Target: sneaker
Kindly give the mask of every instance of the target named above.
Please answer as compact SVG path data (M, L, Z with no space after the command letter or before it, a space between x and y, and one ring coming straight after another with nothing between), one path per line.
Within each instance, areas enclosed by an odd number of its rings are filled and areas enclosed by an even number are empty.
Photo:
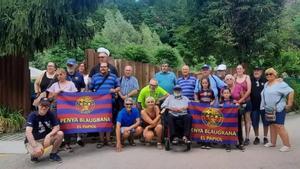
M264 137L263 142L265 144L267 144L269 142L267 138L268 137Z
M250 139L246 139L244 142L245 147L246 146L250 144Z
M176 137L172 140L172 144L177 145L179 143L179 139Z
M291 147L285 146L282 147L278 150L281 152L287 152L291 151Z
M260 143L260 140L257 136L253 142L254 145L256 145Z
M245 151L245 147L241 144L235 146L237 147L237 148L243 152Z
M35 163L39 162L38 158L36 157L32 157L31 155L31 162Z
M59 162L62 161L61 157L56 153L51 153L50 156L50 160Z
M271 143L269 142L264 145L266 147L274 147L276 146Z
M206 147L207 146L203 145L202 144L201 149L206 149Z

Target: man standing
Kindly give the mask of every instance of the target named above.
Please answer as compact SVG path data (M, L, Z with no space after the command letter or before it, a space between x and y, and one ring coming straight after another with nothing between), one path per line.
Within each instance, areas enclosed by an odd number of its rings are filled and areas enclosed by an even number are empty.
M204 64L201 69L202 77L204 78L208 78L210 83L210 86L214 93L216 99L217 98L219 98L219 91L227 85L220 79L220 78L215 75L211 75L211 67L209 65L205 64ZM200 81L198 79L196 82L195 91L194 89L195 96L195 100L199 100L197 94L201 89ZM214 105L219 105L218 99L215 100Z
M124 105L124 100L129 97L133 98L134 102L138 101L137 100L137 96L139 88L138 79L137 81L136 77L132 76L132 72L133 70L132 66L125 66L124 71L124 76L118 78L120 86L120 90L118 93L120 98L119 99L118 98L120 107L123 107Z
M177 80L177 84L181 86L182 90L182 95L187 97L190 100L194 100L194 92L196 81L197 80L196 77L190 75L190 71L189 66L185 65L182 68L182 77L178 78Z
M31 161L38 162L38 158L42 156L44 149L48 147L53 146L52 151L50 155L50 159L54 161L60 161L62 160L57 153L60 146L64 137L64 133L60 130L59 123L54 114L49 111L50 101L46 98L41 98L38 107L38 111L30 113L27 120L26 127L26 138L25 143L28 150L31 156Z
M140 125L141 120L140 119L140 114L138 109L131 106L133 106L133 102L132 98L129 97L124 100L125 105L124 103L125 108L122 109L119 113L117 118L116 129L116 137L117 143L116 147L118 152L122 150L122 142L124 142L127 138L129 141L130 145L135 146L134 139L134 137L140 136L142 134L143 130L141 126Z
M216 74L220 79L224 81L224 79L226 75L227 66L225 64L221 64L217 66L217 68L216 72L217 70Z
M169 70L169 65L167 63L163 63L161 66L161 71L155 74L155 78L158 82L158 85L168 92L170 95L173 91L173 87L175 86L176 82L176 77L174 73L170 71Z
M259 126L260 116L261 118L263 123L264 133L264 137L263 142L264 144L268 143L267 135L268 133L268 127L267 123L265 119L265 114L264 110L260 110L261 98L261 93L264 88L264 86L267 81L262 75L263 73L263 71L261 67L256 66L253 71L253 75L251 78L251 85L252 83L250 98L251 98L252 106L251 118L254 131L255 135L255 139L253 143L255 145L259 144L260 143L259 134Z
M99 64L95 65L91 70L88 77L93 78L91 77L97 73L99 73L100 68L100 64L103 63L107 63L108 65L108 69L110 73L114 74L118 77L119 76L116 68L112 65L108 63L108 58L110 55L110 53L108 49L101 47L97 49L98 56L97 56L99 60Z
M145 102L147 97L151 96L156 100L156 104L159 105L160 105L163 100L169 95L162 87L158 86L157 81L155 79L151 79L149 83L149 85L145 86L141 91L138 97L138 107L141 109L146 107L146 103Z
M103 63L100 64L100 73L96 73L96 74L92 76L90 87L89 87L91 91L98 92L102 94L112 94L112 105L116 104L115 103L115 97L118 93L120 89L119 84L117 80L117 78L115 74L109 72L108 69L108 63L103 62ZM97 144L97 148L100 148L104 146L104 133L101 132L100 135L100 143ZM107 144L112 145L112 143L110 140L110 134L111 133L107 132L106 133ZM113 108L112 110L113 122L115 122L116 114L116 113Z

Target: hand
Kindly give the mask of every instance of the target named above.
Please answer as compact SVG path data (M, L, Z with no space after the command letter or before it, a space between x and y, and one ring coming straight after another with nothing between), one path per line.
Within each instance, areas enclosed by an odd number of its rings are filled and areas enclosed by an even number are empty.
M291 105L286 105L285 108L285 110L289 111L292 107Z
M159 105L160 103L160 101L158 99L156 102L156 105Z
M124 132L129 132L130 130L129 126L128 128L127 126L125 129L124 127Z
M35 155L35 156L39 157L43 155L43 151L42 147L38 146L37 145L34 149L33 147L33 152Z
M37 98L40 96L41 92L37 92L35 96Z
M119 152L123 151L122 150L122 146L121 143L117 143L116 147L116 151Z
M110 89L110 93L115 93L115 89Z
M119 96L123 99L121 100L125 100L126 98L126 94L125 96L121 95Z

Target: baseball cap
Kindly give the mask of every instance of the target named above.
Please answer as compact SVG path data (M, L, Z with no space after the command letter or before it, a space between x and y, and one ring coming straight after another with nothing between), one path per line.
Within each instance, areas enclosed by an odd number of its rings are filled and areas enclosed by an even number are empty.
M222 64L218 65L216 70L219 71L223 71L227 69L227 66L225 64Z
M108 49L101 47L97 49L97 52L100 53L104 53L108 56L110 56L110 53Z
M41 97L40 103L39 101L40 105L46 106L50 106L50 102L48 98L44 97L42 99Z
M73 58L71 58L67 60L67 65L73 65L77 64L76 60Z
M210 69L211 68L210 65L206 64L205 64L200 68L203 69Z
M175 85L173 88L173 90L182 90L181 86L179 85Z
M263 70L263 68L259 66L255 66L253 70Z

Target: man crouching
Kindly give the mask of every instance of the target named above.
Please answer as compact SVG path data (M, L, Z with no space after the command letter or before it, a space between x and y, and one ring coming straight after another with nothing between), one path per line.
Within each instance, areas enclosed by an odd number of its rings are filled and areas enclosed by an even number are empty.
M119 112L117 117L116 132L117 145L116 146L117 151L120 152L122 149L122 142L124 142L127 138L128 140L130 145L135 146L134 139L134 137L140 136L142 134L143 130L141 126L140 125L141 120L140 119L140 114L138 109L131 106L133 106L133 102L132 98L126 98L124 102L124 104L125 108L124 108Z
M42 98L39 103L38 110L37 112L33 112L29 114L27 121L26 128L26 138L25 143L28 150L31 156L31 161L38 162L38 158L44 154L44 150L49 147L52 147L52 150L50 154L50 160L57 161L62 161L61 157L57 153L58 149L62 142L64 134L62 131L60 131L59 123L55 115L49 111L50 101L46 98Z

